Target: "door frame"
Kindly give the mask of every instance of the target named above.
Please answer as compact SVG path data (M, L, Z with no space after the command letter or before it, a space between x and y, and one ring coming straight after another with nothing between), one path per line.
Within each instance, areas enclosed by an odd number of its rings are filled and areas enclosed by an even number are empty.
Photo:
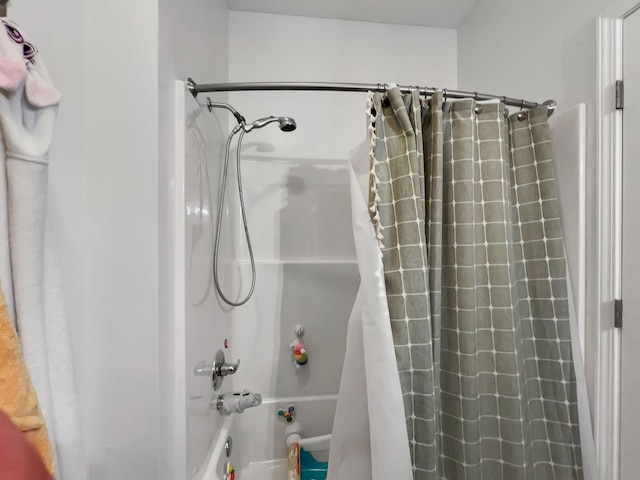
M622 79L623 69L623 19L640 8L640 0L619 0L597 17L598 72L597 85L597 109L598 147L594 186L596 187L595 204L596 218L588 233L593 240L596 254L592 260L591 288L588 294L587 316L597 323L597 334L591 349L597 356L595 378L593 405L594 431L600 478L616 480L620 479L620 430L621 330L614 327L614 300L622 297L622 185L623 117L622 110L616 110L616 81Z

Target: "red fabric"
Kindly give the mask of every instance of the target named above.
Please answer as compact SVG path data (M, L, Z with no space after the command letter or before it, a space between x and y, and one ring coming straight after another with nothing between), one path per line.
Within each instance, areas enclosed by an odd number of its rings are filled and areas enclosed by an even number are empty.
M54 480L47 471L41 458L35 448L26 439L21 431L14 425L10 419L4 412L0 410L0 479L5 480Z

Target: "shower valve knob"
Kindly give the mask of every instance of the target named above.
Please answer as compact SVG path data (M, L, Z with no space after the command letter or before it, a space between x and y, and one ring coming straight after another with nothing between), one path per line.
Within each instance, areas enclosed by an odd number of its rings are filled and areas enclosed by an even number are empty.
M226 363L225 355L223 351L219 350L216 354L212 363L208 364L204 361L199 362L194 369L194 374L197 376L207 376L211 378L212 387L216 392L221 386L225 376L233 374L237 372L240 364L240 359L235 364L231 363Z
M240 363L239 359L236 364L228 363L222 363L224 364L218 366L217 369L217 375L224 376L236 373L239 368Z

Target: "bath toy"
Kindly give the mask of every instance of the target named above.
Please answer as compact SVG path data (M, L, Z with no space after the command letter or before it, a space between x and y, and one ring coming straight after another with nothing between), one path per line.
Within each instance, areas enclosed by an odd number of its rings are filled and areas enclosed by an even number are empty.
M295 413L296 409L295 405L291 404L285 409L279 409L276 414L286 422L288 423L292 423L295 419Z
M224 480L235 480L236 476L235 475L235 470L233 466L230 462L227 462L224 467Z
M298 368L308 363L308 357L306 353L307 351L303 343L298 340L292 347L292 352L296 363L296 367Z
M308 364L308 359L307 350L302 340L305 331L303 325L297 325L295 328L295 333L297 338L290 344L296 368L299 368L304 365Z

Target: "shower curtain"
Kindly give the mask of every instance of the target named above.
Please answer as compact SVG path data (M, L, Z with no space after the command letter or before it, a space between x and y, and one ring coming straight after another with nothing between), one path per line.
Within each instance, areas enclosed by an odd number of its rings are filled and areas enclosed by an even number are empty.
M75 383L59 269L46 212L48 165L60 95L54 86L37 48L17 24L3 17L0 22L0 124L4 149L0 149L0 284L6 299L8 310L18 332L24 357L48 429L56 470L56 478L63 480L84 480L86 476L82 450Z
M591 431L582 366L572 344L565 258L546 110L545 106L507 116L504 105L498 102L446 101L440 91L427 102L422 101L417 91L405 96L394 86L385 94L371 94L371 179L369 193L369 213L383 254L384 286L400 381L414 480L450 479L533 480L596 479Z
M384 276L381 253L370 220L366 203L366 192L368 185L370 150L368 143L362 145L353 152L350 161L350 176L353 231L361 283L348 325L345 357L330 446L328 480L411 480L412 472L401 387L396 367L392 335L384 287Z

